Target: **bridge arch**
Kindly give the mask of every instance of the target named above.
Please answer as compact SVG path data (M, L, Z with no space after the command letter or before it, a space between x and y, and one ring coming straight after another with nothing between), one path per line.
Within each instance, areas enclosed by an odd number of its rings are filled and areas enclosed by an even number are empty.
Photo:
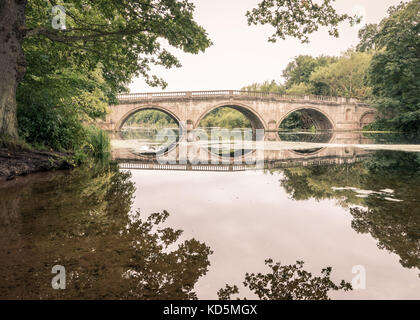
M360 119L359 124L360 124L360 128L362 129L367 125L375 121L376 115L377 114L373 111L368 111L364 113L363 113Z
M238 111L242 113L251 123L253 130L260 129L264 129L266 132L268 128L263 118L255 109L245 104L239 102L233 101L227 101L210 107L205 110L200 116L194 125L194 129L198 128L200 123L208 114L217 109L223 107L228 107Z
M320 109L312 106L299 106L301 107L294 108L282 116L278 123L277 127L280 131L280 127L284 120L289 117L293 113L299 111L304 112L310 117L314 124L317 130L335 130L336 128L335 122L327 113Z
M184 132L185 132L185 129L181 120L178 116L168 109L164 107L157 105L142 105L144 106L139 106L132 109L123 115L120 119L115 126L115 131L121 131L122 128L125 122L133 115L138 112L148 110L155 110L160 111L168 115L175 121L176 121L179 126L180 130L180 137L182 137Z

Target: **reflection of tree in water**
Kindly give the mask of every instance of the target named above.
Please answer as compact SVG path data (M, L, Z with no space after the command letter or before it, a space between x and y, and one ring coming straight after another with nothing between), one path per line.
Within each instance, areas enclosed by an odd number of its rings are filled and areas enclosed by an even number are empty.
M391 205L377 205L372 209L367 210L358 208L351 208L350 211L353 217L352 226L358 233L368 233L373 237L379 241L378 246L381 249L385 249L399 255L401 265L407 268L416 268L420 270L420 221L418 207L406 208L408 206L397 204Z
M363 204L363 200L357 197L353 192L347 191L341 192L339 198L333 188L334 187L361 186L363 182L364 176L368 171L361 163L357 164L329 165L306 167L300 167L290 168L282 170L283 176L280 181L283 188L292 196L294 200L303 200L314 199L319 201L326 199L336 199L339 204L346 207L350 204Z
M308 132L304 133L294 132L283 132L279 131L279 136L282 141L300 142L321 143L327 143L332 139L333 133L329 131L321 131L314 133Z
M352 290L351 284L343 280L340 284L336 284L330 279L332 268L328 267L321 271L321 276L315 276L303 269L304 262L298 261L293 265L283 265L274 262L270 259L266 261L266 265L271 269L270 273L264 274L260 273L256 274L252 274L246 273L243 285L248 288L261 300L329 300L328 292L333 291L337 291L342 290L347 291ZM218 296L220 300L231 300L232 295L239 294L239 290L237 286L226 285L224 289L219 289Z
M153 214L146 219L142 219L139 214L129 214L135 189L129 173L119 172L117 167L94 170L77 170L70 174L56 176L45 182L12 189L7 197L16 212L12 216L19 219L7 219L8 228L3 228L7 213L1 212L1 226L2 230L0 254L0 273L5 276L0 280L0 298L39 298L46 299L57 298L112 299L195 299L194 285L201 276L205 275L210 264L208 258L212 251L205 244L193 239L180 242L181 231L161 227L170 214L166 212ZM67 272L67 289L60 291L51 290L51 270L54 265L63 265ZM13 206L14 200L19 200L19 206Z
M405 267L420 269L420 154L391 151L380 151L375 153L364 163L287 169L283 171L282 186L295 200L321 199L336 199L341 206L348 208L354 219L352 225L357 232L368 233L378 241L378 247L399 255L401 264ZM357 197L357 193L350 191L348 187L364 190L378 191L391 188L395 191L391 194L394 200L385 199L387 195L374 194L364 198ZM334 191L333 187L342 187L347 189L340 191Z
M417 268L420 272L420 154L397 152L381 151L374 154L367 164L371 173L366 184L369 188L386 185L395 187L395 197L402 202L389 202L377 197L370 197L366 199L365 208L351 208L350 212L353 217L352 226L357 232L370 234L379 241L378 247L397 254L400 258L400 263L407 268Z
M362 137L369 139L374 140L376 144L420 144L420 138L417 133L386 133L388 134L376 133L364 132Z

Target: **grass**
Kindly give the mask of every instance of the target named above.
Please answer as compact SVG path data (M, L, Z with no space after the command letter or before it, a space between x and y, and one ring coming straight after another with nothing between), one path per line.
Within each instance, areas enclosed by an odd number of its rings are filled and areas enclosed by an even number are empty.
M13 151L26 151L30 152L35 150L35 148L23 140L19 138L12 138L8 137L0 136L0 148L4 148Z
M7 138L3 136L0 136L0 149L6 149L9 153L26 152L29 154L41 151L48 151L54 153L49 160L51 164L59 160L65 161L69 167L76 167L85 164L99 164L107 166L109 165L111 158L111 142L108 133L94 126L86 126L84 132L84 144L73 151L60 151L63 153L54 152L51 148L40 143L27 143L21 138ZM28 157L28 161L30 161L30 154Z
M88 153L94 158L102 160L109 159L110 155L111 148L111 144L110 139L108 133L103 130L93 126L91 126L86 128L87 132L87 145Z

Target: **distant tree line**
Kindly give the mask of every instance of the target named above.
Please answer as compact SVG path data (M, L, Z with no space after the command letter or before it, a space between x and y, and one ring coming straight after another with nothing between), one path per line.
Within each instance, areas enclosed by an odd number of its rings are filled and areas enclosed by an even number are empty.
M251 124L248 118L239 111L229 107L222 107L216 109L211 112L200 122L199 126L206 128L214 127L234 129L235 128L251 128Z
M282 73L283 78L285 79L284 83L278 83L275 81L267 81L261 84L255 83L249 86L243 88L243 90L252 91L258 91L278 93L290 95L319 95L332 96L353 97L363 99L368 96L370 91L364 80L365 75L370 63L373 53L369 52L357 52L350 49L340 57L323 56L317 57L313 57L306 55L302 55L295 57L293 61L289 63Z
M143 110L145 111L140 111L135 114L129 118L126 122L124 126L134 127L139 126L146 126L156 128L173 127L178 126L177 122L173 118L167 114L161 111L155 110Z
M268 92L299 96L308 95L317 95L351 97L362 99L367 98L371 91L365 82L365 75L373 55L372 51L366 52L358 52L353 50L349 50L339 57L323 56L315 57L304 55L296 56L286 67L282 72L282 76L285 80L283 83L274 81L266 81L262 83L255 83L245 87L241 90ZM313 123L307 117L305 113L299 111L290 115L281 125L281 129L308 129L315 130Z

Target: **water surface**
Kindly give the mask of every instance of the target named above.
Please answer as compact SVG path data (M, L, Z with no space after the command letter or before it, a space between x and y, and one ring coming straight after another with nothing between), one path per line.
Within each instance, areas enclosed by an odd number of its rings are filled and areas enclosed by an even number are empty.
M246 273L269 272L263 261L270 258L285 265L304 260L304 269L318 275L324 267L332 266L332 280L352 282L352 268L362 265L366 271L366 290L331 291L329 296L334 299L420 299L420 151L417 143L383 136L379 138L353 133L342 133L331 137L287 138L271 140L265 153L266 163L265 170L199 171L186 167L181 170L121 170L117 166L81 168L68 172L33 175L0 186L0 298L52 298L203 299L216 299L218 290L227 284L239 286L240 297L255 298L254 294L242 285ZM115 158L123 162L156 163L134 148L132 142L137 139L148 142L146 137L131 134L113 141ZM67 290L58 291L51 289L51 268L57 264L65 266L67 273Z

